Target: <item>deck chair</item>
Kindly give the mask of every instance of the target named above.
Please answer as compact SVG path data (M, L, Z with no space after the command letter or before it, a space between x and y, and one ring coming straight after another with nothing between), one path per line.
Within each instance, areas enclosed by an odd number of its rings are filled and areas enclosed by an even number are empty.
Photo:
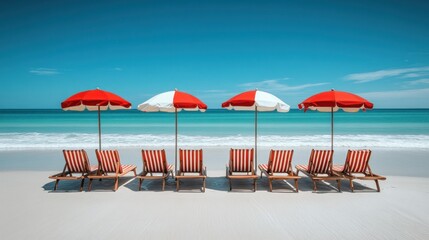
M95 150L99 165L98 171L94 174L87 175L90 180L88 187L88 191L91 191L92 183L93 179L114 179L115 181L113 191L116 191L118 188L119 177L121 177L132 171L136 177L136 165L122 165L120 159L118 150Z
M202 192L205 192L206 180L207 172L206 174L206 169L203 165L203 149L197 150L180 149L179 151L180 167L177 175L176 176L176 190L179 191L180 187L180 180L185 179L202 179L203 183Z
M332 170L332 161L334 150L316 150L312 149L308 165L296 165L297 173L298 175L300 171L312 179L313 183L313 190L317 192L317 186L316 182L326 180L324 181L333 180L337 181L338 191L341 192L341 181L342 177L334 172Z
M353 179L365 180L374 180L377 188L377 192L380 192L379 180L386 180L386 177L385 177L372 173L371 169L369 165L369 161L371 156L371 150L348 150L346 160L344 165L333 165L333 171L341 175L346 178L350 181L350 187L352 192L354 192Z
M256 181L258 177L255 172L254 161L254 148L250 149L230 149L230 158L229 163L226 167L226 176L229 180L230 192L232 189L232 185L231 181L234 179L253 179L253 191L256 191Z
M292 168L292 164L293 150L271 150L269 157L268 164L261 164L258 166L261 171L261 178L263 173L265 174L268 179L269 183L270 192L272 192L272 180L287 180L291 179L294 180L296 192L298 192L298 180L302 177L300 177L294 172Z
M169 165L166 158L165 149L161 150L142 150L143 168L143 172L142 172L136 176L139 178L139 192L141 189L142 184L145 179L162 179L162 192L165 188L165 184L166 180L170 175L173 176L173 165Z
M86 151L82 149L83 150L63 150L63 153L65 161L66 162L62 172L48 177L55 180L54 191L56 191L60 180L81 180L80 191L82 191L84 183L85 178L90 174L98 170L96 166L90 166L90 164Z

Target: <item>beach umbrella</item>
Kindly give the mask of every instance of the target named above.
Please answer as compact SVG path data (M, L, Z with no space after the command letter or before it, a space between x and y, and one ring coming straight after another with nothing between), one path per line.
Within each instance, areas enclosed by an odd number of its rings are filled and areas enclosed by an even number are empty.
M99 150L101 150L101 128L100 111L110 110L129 109L131 108L131 103L117 95L107 91L102 90L98 89L83 91L75 94L63 101L61 104L62 109L66 111L82 111L86 110L93 111L98 111L98 121L99 143Z
M287 112L290 110L290 106L275 96L269 93L263 91L257 90L246 91L235 96L223 103L222 102L222 107L230 110L234 110L255 111L255 162L255 166L257 166L257 112L273 111L277 110L279 112Z
M199 111L203 112L207 109L207 105L200 100L194 96L185 92L181 92L176 89L174 91L170 91L158 94L138 106L138 110L145 112L175 112L175 162L176 174L177 172L177 144L178 128L177 113L182 110L191 111Z
M298 105L299 109L304 109L304 111L311 110L316 110L320 112L331 112L331 150L333 150L334 121L334 114L332 114L340 109L346 112L357 112L360 110L372 109L374 104L367 100L355 94L347 92L337 91L331 88L331 91L327 91L316 94L308 98Z

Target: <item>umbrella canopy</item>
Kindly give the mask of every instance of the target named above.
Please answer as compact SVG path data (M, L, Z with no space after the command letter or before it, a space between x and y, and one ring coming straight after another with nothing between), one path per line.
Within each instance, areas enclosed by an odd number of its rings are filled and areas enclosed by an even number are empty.
M255 111L255 166L257 166L257 113L258 111L262 112L269 111L287 112L290 110L290 106L282 101L277 97L269 93L263 91L257 90L246 91L235 96L223 103L222 102L222 107L231 110L240 110ZM255 171L257 171L257 167L255 167Z
M355 94L341 91L337 91L332 89L331 91L322 92L314 95L308 98L298 105L299 109L304 109L304 111L311 110L316 110L322 112L331 112L331 150L333 150L333 141L334 117L333 113L341 109L346 112L357 112L360 110L372 109L374 104L367 100Z
M174 112L183 110L190 111L199 111L203 112L207 109L207 105L197 98L190 94L176 90L174 91L170 91L159 94L151 98L138 106L138 110L145 112Z
M138 110L145 112L175 112L175 167L177 173L177 141L178 131L177 112L182 110L191 111L199 111L203 112L207 109L207 105L193 95L183 92L177 90L161 93L138 105Z
M131 103L117 95L107 91L102 90L98 89L83 91L75 94L63 101L61 104L62 109L66 111L84 111L85 109L91 111L98 111L99 144L99 148L101 151L101 128L100 111L108 110L131 109Z
M110 110L127 109L131 109L131 104L127 101L119 96L110 92L98 89L93 90L89 90L80 92L73 95L62 102L61 105L62 109L66 111L70 110L73 111L84 111L85 109L91 111L105 110L110 109Z
M275 96L269 93L263 91L257 90L251 90L238 94L222 104L222 107L230 110L234 109L235 110L247 110L254 111L256 108L256 111L273 111L277 110L279 112L287 112L290 110L290 106L285 103L281 100Z
M340 91L336 91L332 89L331 91L322 92L314 95L308 98L298 105L299 109L304 109L304 111L311 110L316 110L322 112L335 112L341 109L346 112L356 112L360 110L360 109L364 110L373 108L373 104L367 100L357 95L347 92Z

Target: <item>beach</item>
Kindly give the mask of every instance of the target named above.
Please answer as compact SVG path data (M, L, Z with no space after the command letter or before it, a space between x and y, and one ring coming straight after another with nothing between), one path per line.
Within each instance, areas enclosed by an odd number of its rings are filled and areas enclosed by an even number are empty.
M94 238L100 239L136 238L171 239L259 239L263 238L286 239L429 239L428 199L429 189L429 149L429 110L387 109L356 113L335 112L334 153L333 164L344 164L348 149L372 149L370 165L373 172L388 178L380 182L381 192L376 192L374 181L355 181L355 192L351 193L348 180L342 180L342 192L335 191L335 182L320 182L316 193L309 178L303 175L299 182L299 193L294 193L293 182L273 181L274 192L270 192L266 177L257 180L257 191L253 193L250 181L233 181L233 188L230 193L224 167L228 164L230 148L254 148L254 116L252 112L238 112L222 110L209 110L205 113L181 112L178 117L179 123L178 148L191 149L203 149L203 160L208 172L206 193L201 193L201 180L183 181L178 193L173 179L168 180L165 191L161 191L161 181L145 181L138 192L138 182L131 174L119 180L119 191L113 192L113 180L94 181L91 192L87 192L88 180L84 186L84 192L78 192L80 181L60 181L57 192L53 192L54 182L47 177L62 171L64 164L62 149L85 149L92 165L97 165L95 150L98 146L96 112L66 112L59 110L0 110L0 178L3 184L2 203L0 207L0 228L3 239L58 239ZM166 113L143 113L132 111L107 111L102 113L102 149L118 149L122 164L137 165L137 172L143 171L141 149L165 149L168 162L174 165L174 115ZM270 149L294 149L292 165L307 164L312 149L330 149L330 114L291 110L288 114L273 113L260 113L258 129L258 164L267 163Z
M79 181L61 181L57 192L53 192L53 182L47 176L62 171L63 163L61 150L0 151L1 167L0 178L3 184L0 224L3 239L21 239L30 237L34 239L75 239L81 237L103 239L131 238L178 239L236 239L240 238L257 239L268 237L274 239L425 239L429 237L429 221L427 201L429 192L428 163L425 157L429 152L424 150L373 149L372 171L388 177L386 181L380 182L382 192L376 193L374 181L357 181L355 194L351 192L347 181L342 181L342 192L338 193L329 183L318 183L319 191L313 193L311 180L304 176L299 182L299 193L293 193L292 183L274 182L274 192L269 192L266 178L259 179L256 193L251 191L251 182L233 182L233 190L229 192L225 172L225 165L228 160L228 148L204 148L204 160L208 170L207 188L205 193L200 193L201 181L183 182L181 191L176 193L174 180L167 181L166 190L161 192L161 181L147 181L143 183L143 190L138 192L138 181L132 178L132 174L120 180L118 192L112 192L113 181L105 180L101 182L95 181L91 192L86 192L87 182L82 193L78 191ZM139 148L119 148L123 164L137 164L138 172L143 168ZM307 163L310 148L296 148L293 164ZM335 149L334 164L340 164L344 161L346 149ZM258 154L260 164L267 161L269 148L260 148ZM174 163L174 148L166 148L168 161ZM87 150L91 163L95 165L94 151Z
M48 1L2 1L0 9L2 36L0 40L0 154L0 240L139 239L210 239L387 240L404 239L429 240L429 1L280 1L276 0L254 1ZM166 182L155 178L178 171L190 175L170 177ZM64 179L86 177L85 181ZM367 179L350 181L354 177Z

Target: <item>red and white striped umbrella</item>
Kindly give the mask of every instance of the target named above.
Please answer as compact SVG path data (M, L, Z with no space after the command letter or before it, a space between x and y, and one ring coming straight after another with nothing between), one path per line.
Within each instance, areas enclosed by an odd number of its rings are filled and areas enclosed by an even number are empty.
M207 109L207 105L205 104L197 98L190 94L176 90L174 91L170 91L166 92L156 95L138 106L138 110L145 112L174 112L183 110L190 111L199 111L203 112Z
M235 110L239 110L262 111L273 111L277 110L279 112L287 112L290 110L290 106L282 101L277 97L269 93L263 91L257 90L251 90L238 94L222 104L222 107L230 110L234 109Z
M222 103L222 107L231 110L240 110L255 111L255 166L257 166L257 113L258 111L262 112L269 111L287 112L290 110L290 106L281 100L277 97L269 93L262 91L256 89L256 90L247 91L239 94L226 101L227 102ZM254 168L257 169L257 167Z
M138 106L138 110L145 112L175 112L175 167L177 173L177 138L178 134L177 113L182 110L191 111L199 111L203 112L207 109L207 105L193 95L183 92L177 90L171 91L166 92L156 95Z
M132 104L119 96L110 92L101 90L97 88L98 89L83 91L75 94L63 101L61 104L62 109L66 111L82 111L86 110L93 111L98 111L99 145L99 150L101 150L101 130L100 111L109 110L130 109Z
M372 109L374 104L367 100L355 94L347 92L337 91L331 88L331 91L327 91L316 94L308 98L298 105L299 109L304 109L304 111L311 110L315 110L321 112L331 112L331 150L333 150L334 121L334 114L332 114L340 109L346 112L357 112L360 110Z

